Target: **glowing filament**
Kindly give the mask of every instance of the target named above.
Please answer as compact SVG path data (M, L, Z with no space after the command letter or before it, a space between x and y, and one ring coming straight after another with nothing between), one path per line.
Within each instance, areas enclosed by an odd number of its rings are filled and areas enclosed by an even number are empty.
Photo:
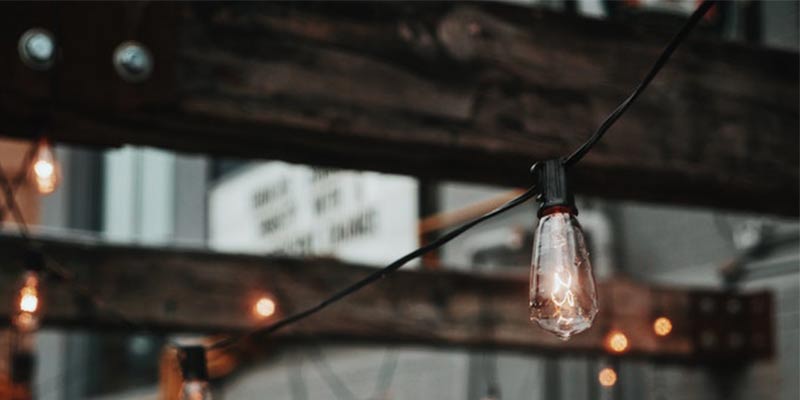
M47 179L51 178L53 174L55 169L52 163L48 161L44 160L38 160L34 165L34 170L38 178L43 179Z
M38 328L40 318L42 302L40 289L39 285L40 281L36 272L28 271L23 277L14 302L15 312L12 318L12 322L17 329L22 332L31 332Z
M31 170L32 176L38 191L42 194L48 194L53 192L57 186L58 176L56 161L51 145L46 139L42 139L38 144Z
M35 312L38 308L38 297L37 290L33 287L25 287L21 290L21 294L19 303L19 307L21 311L31 313Z
M276 310L276 306L275 302L271 299L267 297L261 297L257 302L254 307L254 312L257 316L265 318L272 316Z
M571 307L575 307L574 295L571 289L572 281L572 277L568 271L564 271L567 275L566 281L562 279L559 273L554 273L555 283L550 297L557 306L563 307L566 302ZM564 293L562 298L558 300L558 296L562 290L564 287Z

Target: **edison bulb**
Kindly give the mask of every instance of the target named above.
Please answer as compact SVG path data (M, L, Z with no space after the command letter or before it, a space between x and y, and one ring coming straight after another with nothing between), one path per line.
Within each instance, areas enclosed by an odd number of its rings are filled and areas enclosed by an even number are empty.
M181 400L212 400L212 397L209 382L202 380L189 380L184 382L182 389Z
M13 318L13 325L21 332L30 332L36 330L39 326L41 311L41 299L40 278L38 273L34 271L26 271L21 281L17 295L15 299L15 314Z
M57 188L59 170L57 162L52 148L50 144L46 139L41 139L37 146L31 166L31 174L34 182L39 193L44 195L52 193Z
M530 318L542 328L565 340L589 328L598 311L596 288L585 240L581 227L569 207L553 207L543 210L534 238L530 280Z

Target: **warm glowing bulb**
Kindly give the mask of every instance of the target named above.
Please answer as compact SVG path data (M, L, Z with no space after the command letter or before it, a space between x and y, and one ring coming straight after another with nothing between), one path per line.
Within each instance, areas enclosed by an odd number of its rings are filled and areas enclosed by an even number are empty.
M544 329L553 333L564 340L590 327L598 311L595 283L583 233L579 223L573 214L563 207L555 207L549 211L545 210L535 233L530 280L530 318Z
M605 387L610 387L616 384L617 379L617 375L615 371L611 368L603 368L598 375L598 380L601 385Z
M32 167L32 177L40 194L49 194L54 191L58 183L58 166L51 146L46 139L42 139L38 144L34 155Z
M24 288L21 297L20 301L19 306L20 311L25 312L32 313L36 311L38 307L38 296L37 292L35 288Z
M257 302L254 307L254 311L257 316L265 318L272 316L276 310L276 306L275 302L271 299L267 297L261 297Z
M181 392L181 400L211 400L212 398L210 387L208 381L198 380L186 380L183 384Z
M657 336L666 336L670 334L673 328L672 322L669 318L665 317L659 317L654 321L653 325L653 329Z
M624 333L617 331L613 331L606 337L606 346L609 350L613 352L620 353L627 351L629 346L629 342L627 337Z
M40 279L38 273L34 271L27 271L23 277L20 286L15 302L16 311L13 319L13 323L17 329L23 332L30 332L38 328L40 317Z

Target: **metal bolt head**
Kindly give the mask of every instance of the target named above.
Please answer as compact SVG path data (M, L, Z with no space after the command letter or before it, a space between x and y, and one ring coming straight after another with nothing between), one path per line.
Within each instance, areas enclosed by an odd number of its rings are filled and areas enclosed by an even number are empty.
M52 66L55 58L55 40L51 32L41 28L32 28L23 33L18 44L18 50L21 60L29 67L36 70L47 70Z
M153 60L151 54L147 48L139 42L133 41L127 41L122 43L115 49L113 57L113 63L117 72L125 81L134 83L143 81L150 77L153 67Z

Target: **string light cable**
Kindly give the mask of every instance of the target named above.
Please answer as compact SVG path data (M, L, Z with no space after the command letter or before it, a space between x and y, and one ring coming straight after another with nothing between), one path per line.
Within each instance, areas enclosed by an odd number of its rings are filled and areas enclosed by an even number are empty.
M347 287L335 293L328 298L311 307L264 326L256 328L250 331L224 338L210 345L210 349L224 348L233 345L241 339L252 336L267 336L287 326L307 318L323 310L329 306L371 284L382 279L401 268L408 262L444 245L473 227L485 221L512 209L540 194L535 184L517 197L504 204L496 209L466 223L424 246L412 251L396 260L385 267L376 271ZM564 168L573 167L581 160L625 112L648 86L663 67L680 44L685 40L689 33L716 2L715 0L705 0L693 13L678 33L671 39L647 74L634 90L600 125L593 135L574 152L560 161Z
M9 178L1 162L0 164L0 183L5 199L5 207L9 211L16 222L20 237L26 242L29 251L40 253L45 261L41 264L43 271L59 282L67 283L73 292L82 298L87 300L96 308L104 311L118 320L128 327L143 331L142 327L129 319L121 312L112 307L104 300L87 287L78 283L73 273L58 260L51 255L44 252L31 236L27 223L15 197L15 191L24 179L25 173L19 173L13 180ZM34 143L23 160L22 172L29 169L38 144Z
M565 167L571 167L578 163L604 135L611 127L633 103L646 88L660 71L680 44L682 43L691 31L703 17L717 2L716 0L704 0L693 13L677 34L672 38L643 79L630 95L610 114L606 118L596 131L590 136L588 140L584 143L564 160Z
M381 269L375 271L349 286L336 292L328 298L311 307L274 322L243 333L226 337L209 345L207 349L219 349L231 346L246 337L258 335L267 336L287 326L300 321L320 312L331 305L369 285L386 277L399 269L412 260L444 245L480 223L506 212L524 203L537 195L540 199L548 189L540 184L544 181L540 178L537 184L529 188L520 195L499 207L454 229L428 244L410 252ZM567 157L558 160L564 169L573 167L583 158L643 92L663 67L677 48L705 14L717 2L713 0L705 0L693 13L682 28L671 40L643 79L629 96L613 111L605 119L587 141ZM24 218L14 197L15 185L8 178L0 164L0 183L3 187L8 208L20 226L20 234L28 243L32 242ZM96 304L105 306L106 302L75 285L70 286L80 294L89 298ZM64 271L47 266L47 271L53 271L63 280L71 282L73 276ZM129 321L120 313L116 313L123 321ZM568 203L570 195L563 200ZM569 300L568 296L562 300Z

